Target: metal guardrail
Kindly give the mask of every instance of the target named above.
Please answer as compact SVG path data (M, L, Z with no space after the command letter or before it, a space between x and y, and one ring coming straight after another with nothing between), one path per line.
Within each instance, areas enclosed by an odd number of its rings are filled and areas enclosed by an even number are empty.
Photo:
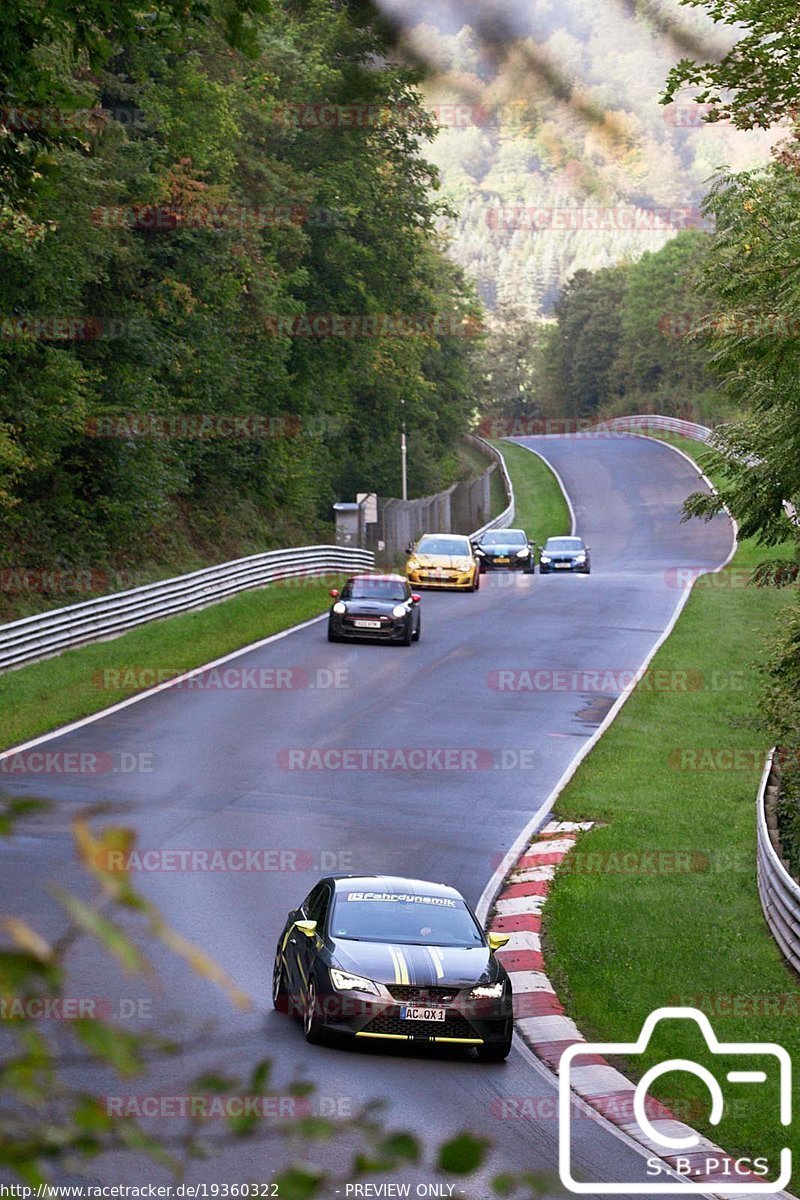
M472 533L470 537L475 538L492 529L505 529L512 525L515 518L515 500L513 486L503 455L485 439L474 435L467 435L467 440L472 443L477 443L483 452L494 458L500 469L506 496L508 503L506 508L497 516Z
M646 432L650 430L676 433L689 439L708 443L714 431L709 427L680 419L650 414L640 414L609 419L592 426L588 432L607 430L617 432Z
M777 785L773 780L775 749L767 759L759 789L757 805L757 867L758 887L762 908L772 934L788 962L800 973L800 885L788 872L779 853L780 844L776 825L768 811L768 802L777 792Z
M0 626L0 670L52 655L67 648L110 637L150 621L209 605L231 595L280 580L323 574L327 572L374 569L375 557L372 552L331 545L321 545L265 552L122 592L115 593L25 618Z

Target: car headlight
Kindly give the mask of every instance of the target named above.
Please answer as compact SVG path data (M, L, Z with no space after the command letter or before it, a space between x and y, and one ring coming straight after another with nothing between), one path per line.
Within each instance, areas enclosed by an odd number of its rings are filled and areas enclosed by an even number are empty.
M414 559L409 559L407 563L407 570L411 571L415 571L419 569L420 564Z
M473 566L473 560L469 558L466 558L457 560L456 565L456 569L463 572L470 570Z
M394 607L392 611L393 618L399 619L407 615L407 609L405 605L400 604Z
M335 603L332 610L335 614L341 615L347 612L346 605L340 601Z
M580 562L585 562L586 558L586 553L582 551L575 556L575 561Z
M359 991L379 995L379 989L375 983L367 978L331 967L330 972L332 982L335 988L340 991Z
M469 994L469 999L498 999L502 994L504 985L502 981L498 981L497 983L489 985L479 985L473 988Z
M551 562L551 557L548 555L542 554L540 557L540 562L547 563Z
M480 547L476 547L474 552L476 556L485 557L485 551Z
M522 549L517 552L516 556L519 558L524 558L528 556L530 550L526 549Z

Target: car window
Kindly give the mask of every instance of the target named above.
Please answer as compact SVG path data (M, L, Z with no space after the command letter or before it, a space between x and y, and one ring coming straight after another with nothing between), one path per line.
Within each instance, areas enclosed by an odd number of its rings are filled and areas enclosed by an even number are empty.
M313 890L304 906L307 919L316 921L319 933L323 929L329 906L331 894L328 885L322 884Z
M400 580L371 579L366 577L349 581L342 593L342 599L369 599L393 601L402 601L408 598L409 590L406 584Z
M548 539L545 547L546 550L565 551L574 551L583 549L583 541L579 538L570 538L564 537L562 538L552 538Z
M471 947L484 945L482 933L463 900L437 896L372 892L354 887L338 892L333 911L332 936L357 940L406 944Z
M484 535L481 541L480 545L521 545L526 544L527 540L524 533L518 530L507 530L503 531L492 531Z
M471 555L471 548L467 539L430 536L426 535L420 541L417 547L417 553L466 556Z

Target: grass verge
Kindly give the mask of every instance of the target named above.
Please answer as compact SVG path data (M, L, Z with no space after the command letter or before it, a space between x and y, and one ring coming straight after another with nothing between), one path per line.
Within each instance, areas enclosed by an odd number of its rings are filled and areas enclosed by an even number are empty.
M322 613L329 604L328 590L340 576L321 579L298 579L241 594L207 608L155 621L116 638L67 651L57 656L0 675L0 749L9 747L97 711L152 686L154 673L178 674Z
M493 440L492 444L503 454L514 487L516 512L513 526L523 528L540 547L548 536L570 533L570 515L561 489L551 470L538 456L521 446L503 440Z
M745 586L746 577L761 559L775 553L746 540L723 574L700 578L671 637L659 651L646 678L559 798L555 812L559 818L604 822L581 839L572 863L558 876L545 910L545 945L549 972L568 1012L590 1040L633 1041L647 1015L660 1006L680 1003L705 1011L721 1041L779 1042L800 1062L800 987L770 936L760 908L756 884L755 796L769 736L758 720L759 662L766 642L790 599L789 594ZM714 1128L707 1120L709 1097L704 1084L686 1072L664 1075L652 1091L678 1114L730 1152L767 1156L772 1170L789 1135L778 1125L777 1073L765 1084L728 1084L718 1059L709 1054L690 1021L661 1026L644 1059L620 1064L632 1078L664 1058L682 1057L704 1064L719 1080L728 1103L722 1124ZM679 446L700 462L703 449L682 439ZM800 1102L797 1078L793 1102Z

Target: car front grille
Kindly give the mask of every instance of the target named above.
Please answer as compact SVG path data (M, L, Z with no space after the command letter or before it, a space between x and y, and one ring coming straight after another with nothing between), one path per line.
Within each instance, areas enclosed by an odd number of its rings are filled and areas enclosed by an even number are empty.
M442 1005L453 1001L458 993L458 989L450 988L423 987L404 985L389 985L388 990L394 999L426 1007Z
M398 1035L410 1037L420 1037L475 1038L477 1035L467 1020L459 1014L449 1013L445 1022L433 1021L416 1021L404 1020L394 1013L388 1012L375 1017L365 1028L363 1032L368 1033Z

